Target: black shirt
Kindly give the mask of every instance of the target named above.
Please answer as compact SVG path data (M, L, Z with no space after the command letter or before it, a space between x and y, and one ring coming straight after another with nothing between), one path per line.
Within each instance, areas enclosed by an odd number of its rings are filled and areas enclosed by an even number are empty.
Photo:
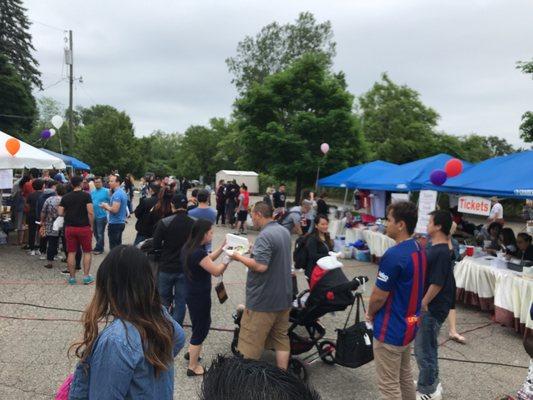
M29 206L29 210L28 217L29 217L34 220L31 222L33 222L40 219L40 218L37 214L37 204L40 197L43 193L42 191L35 191L31 193L28 196L27 202Z
M284 208L286 203L286 197L285 193L284 193L277 191L273 194L273 204L274 208Z
M317 200L317 215L323 215L327 216L329 212L329 209L325 200L320 198L320 199Z
M80 190L78 191L73 191L64 195L61 199L60 206L64 208L65 211L64 216L64 225L67 226L80 227L89 226L90 224L87 208L87 204L92 204L92 200L90 194Z
M333 250L333 248L330 248L326 242L319 240L315 234L310 234L306 241L307 259L307 264L306 275L311 277L312 270L316 265L318 260L329 255L329 252Z
M533 244L530 244L526 249L524 252L519 249L514 253L513 252L513 256L517 258L522 260L533 261Z
M150 212L152 208L156 205L157 201L157 197L154 197L147 198L142 198L139 203L134 212L137 219L135 227L138 233L148 238L153 236L154 229L155 225L157 221L153 218Z
M427 266L426 291L432 283L442 287L441 290L429 304L428 308L432 315L440 322L444 322L448 315L450 309L453 303L453 299L455 295L454 290L454 278L451 260L451 256L448 244L438 244L430 247L427 251Z
M158 265L160 271L168 273L183 273L181 258L180 257L182 248L189 236L195 221L187 215L185 211L178 211L177 213L162 219L156 225L153 237L153 249L161 251Z
M186 289L188 293L203 294L209 296L211 289L211 274L202 267L200 263L208 254L204 247L201 247L192 251L187 260L187 269L185 274L186 278Z

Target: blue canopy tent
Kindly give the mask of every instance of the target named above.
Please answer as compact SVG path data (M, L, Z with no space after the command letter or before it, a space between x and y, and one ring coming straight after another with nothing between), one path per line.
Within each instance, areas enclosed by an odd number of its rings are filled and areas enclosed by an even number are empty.
M357 185L360 189L379 190L402 192L416 190L420 190L424 188L430 189L434 189L429 180L430 173L437 169L444 169L446 162L454 157L443 153L437 155L400 165L387 172L376 175L362 176ZM463 160L463 170L465 171L471 168L473 165ZM451 178L450 183L451 181L457 178Z
M458 176L447 180L443 186L423 185L423 188L437 190L442 192L461 193L482 196L495 196L509 198L516 198L520 199L533 198L533 150L492 158L484 161L470 168Z
M362 179L369 179L373 176L379 176L392 170L398 166L395 164L379 160L377 160L372 162L348 168L330 176L318 180L319 186L326 187L339 187L351 189L354 189L358 187L358 182Z
M91 167L87 164L73 157L66 155L54 152L50 150L43 148L39 149L45 152L63 160L66 166L71 168L75 170L85 170L90 171Z

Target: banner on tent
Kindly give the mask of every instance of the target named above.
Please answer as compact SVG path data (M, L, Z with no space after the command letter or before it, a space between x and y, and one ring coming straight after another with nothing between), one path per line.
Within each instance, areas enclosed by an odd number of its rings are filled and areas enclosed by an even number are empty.
M6 169L4 170L0 170L0 189L12 189L13 187L13 170L11 169Z
M437 192L432 190L421 190L420 192L418 204L418 221L415 230L416 233L427 234L427 228L429 221L429 214L436 209Z
M491 201L485 198L473 196L460 196L458 203L458 211L463 213L487 216L490 214L491 205Z

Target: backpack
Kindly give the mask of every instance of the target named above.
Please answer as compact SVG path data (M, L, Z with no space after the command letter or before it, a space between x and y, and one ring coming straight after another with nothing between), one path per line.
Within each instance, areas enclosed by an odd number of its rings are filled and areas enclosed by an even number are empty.
M243 207L247 210L249 206L249 201L250 199L249 194L248 192L244 192L243 194L242 192L243 198Z
M278 222L279 224L284 225L284 223L287 217L291 214L296 213L301 214L301 212L299 211L289 211L286 209L283 210L283 211L276 213L274 213L274 220Z
M298 238L295 243L295 248L293 254L294 267L297 269L307 269L308 254L307 247L307 241L310 235L305 235Z

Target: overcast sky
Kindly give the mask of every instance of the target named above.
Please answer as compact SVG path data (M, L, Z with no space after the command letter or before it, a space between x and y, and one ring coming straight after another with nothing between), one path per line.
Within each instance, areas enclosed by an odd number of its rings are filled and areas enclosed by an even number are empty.
M424 103L436 109L440 115L439 129L458 135L473 133L502 136L515 145L521 144L518 131L521 114L533 108L533 80L515 69L515 61L533 58L533 1L431 0L264 0L260 1L154 0L90 0L25 0L33 23L31 30L45 88L66 76L66 69L63 65L63 29L73 29L74 35L75 77L83 76L83 84L76 83L75 105L109 104L131 115L138 136L146 135L157 129L182 132L192 124L206 124L211 117L228 117L236 94L224 60L234 54L238 42L247 35L254 35L263 26L273 21L284 23L295 20L300 11L311 11L319 21L332 21L337 47L334 69L345 71L351 93L358 95L368 90L385 70L396 83L406 84L419 92ZM68 83L64 81L42 93L68 105Z

